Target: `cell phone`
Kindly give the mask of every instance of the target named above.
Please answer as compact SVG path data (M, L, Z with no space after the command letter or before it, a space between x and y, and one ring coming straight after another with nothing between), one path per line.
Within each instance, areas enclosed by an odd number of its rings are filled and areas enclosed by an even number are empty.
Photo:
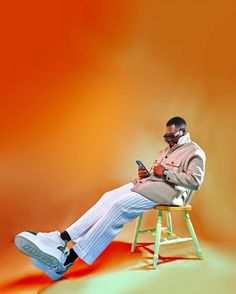
M144 170L150 175L149 171L148 171L144 165L140 160L136 160L136 165L137 163L138 167Z

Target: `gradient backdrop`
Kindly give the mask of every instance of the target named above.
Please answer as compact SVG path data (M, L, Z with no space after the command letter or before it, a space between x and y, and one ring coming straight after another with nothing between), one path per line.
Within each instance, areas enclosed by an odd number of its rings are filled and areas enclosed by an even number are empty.
M194 209L191 215L200 239L221 244L226 241L227 246L233 246L236 240L235 217L235 164L236 51L235 31L236 23L236 2L228 0L217 1L209 0L192 2L187 0L165 1L124 0L118 1L95 0L89 1L7 1L0 6L1 54L1 72L0 83L1 95L0 124L1 128L0 181L1 212L0 216L1 242L6 256L14 256L16 250L7 251L5 246L11 246L13 237L18 232L27 229L46 231L65 228L97 201L104 192L126 183L136 176L135 160L140 159L149 167L152 163L158 150L166 145L162 139L167 119L173 116L182 116L187 120L192 139L205 150L207 157L205 182L192 202ZM134 225L127 224L120 237L131 242Z

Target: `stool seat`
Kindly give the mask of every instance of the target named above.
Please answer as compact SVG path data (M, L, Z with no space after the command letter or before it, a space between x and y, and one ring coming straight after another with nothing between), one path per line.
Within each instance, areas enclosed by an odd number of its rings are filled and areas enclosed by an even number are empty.
M172 206L162 205L158 205L153 208L157 210L168 211L188 211L192 210L192 206L191 205L181 206Z

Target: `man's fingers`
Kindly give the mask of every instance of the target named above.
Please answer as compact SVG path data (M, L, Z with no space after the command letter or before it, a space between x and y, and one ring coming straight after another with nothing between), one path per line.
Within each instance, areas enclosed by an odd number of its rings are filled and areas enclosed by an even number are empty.
M140 170L138 174L139 176L140 177L147 177L149 175L147 171L143 170L141 170L141 172Z
M145 174L148 172L145 170L141 170L138 172Z

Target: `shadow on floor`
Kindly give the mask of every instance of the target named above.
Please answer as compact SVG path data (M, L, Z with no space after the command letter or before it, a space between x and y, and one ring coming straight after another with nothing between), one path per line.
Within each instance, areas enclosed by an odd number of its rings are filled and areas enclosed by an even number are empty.
M139 243L136 248L135 252L131 254L131 244L125 242L113 241L92 265L90 266L80 260L78 260L75 264L65 275L60 281L71 278L82 279L95 273L108 272L130 268L134 270L146 270L152 268L152 261L153 249L147 248L154 243ZM43 273L40 272L32 267L32 273L25 276L10 280L0 287L0 293L16 292L21 291L29 292L31 290L38 291L43 288L44 289L55 283ZM160 256L159 254L160 264L161 264L178 260L196 260L199 258L175 257ZM136 268L135 265L143 261L146 264ZM20 267L19 263L15 266ZM145 254L142 252L145 251Z

